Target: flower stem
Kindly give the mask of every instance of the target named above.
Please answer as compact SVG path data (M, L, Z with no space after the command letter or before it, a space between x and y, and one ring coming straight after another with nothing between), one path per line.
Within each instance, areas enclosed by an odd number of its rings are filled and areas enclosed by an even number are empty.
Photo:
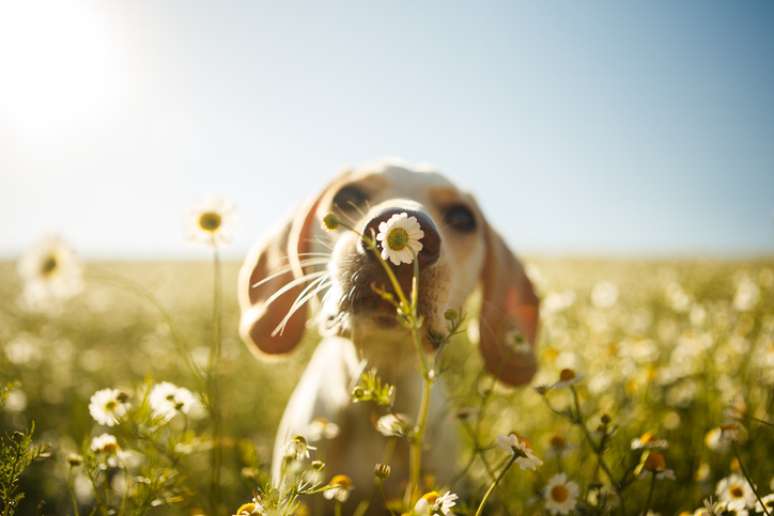
M651 475L651 480L648 493L646 504L644 509L642 513L643 515L647 515L651 507L653 496L655 490L656 478L656 472L654 471Z
M502 478L507 472L515 461L517 456L514 452L511 457L497 476L485 493L476 511L475 516L480 516L483 512L485 506L489 498Z
M771 514L766 506L763 502L761 498L757 488L750 477L746 469L739 453L738 448L735 441L731 444L733 445L734 454L738 462L743 475L755 495L756 498L763 508L764 513L768 516L771 516Z
M213 513L219 513L220 497L220 478L223 458L222 439L222 415L220 403L220 387L219 383L220 365L222 350L222 301L221 264L218 251L216 246L213 251L213 295L212 318L212 337L213 341L210 350L207 375L208 399L212 423L212 447L210 453L210 476L209 501Z

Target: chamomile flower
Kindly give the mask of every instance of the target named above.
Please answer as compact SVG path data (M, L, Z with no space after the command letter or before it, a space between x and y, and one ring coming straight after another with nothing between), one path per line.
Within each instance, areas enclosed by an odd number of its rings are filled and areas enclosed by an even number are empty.
M310 450L315 450L316 447L309 445L307 439L300 435L295 435L286 443L284 456L289 459L300 461L310 457Z
M565 368L560 371L558 381L554 383L551 387L554 388L558 388L567 387L576 384L584 377L571 368Z
M90 398L89 409L90 414L97 423L110 427L116 425L128 410L129 406L127 394L119 390L110 388L97 390Z
M107 433L104 433L92 438L90 445L91 450L97 453L108 455L114 455L118 453L120 449L115 436Z
M266 514L266 512L261 499L257 495L249 502L241 505L237 510L233 516L253 516L262 515Z
M644 434L632 440L630 446L632 450L647 449L666 449L669 445L665 439L660 439L651 432L645 432Z
M388 414L379 418L376 424L377 431L387 437L400 437L405 435L410 425L408 417L402 414Z
M64 241L57 237L48 237L37 244L21 257L18 263L18 272L24 284L21 301L24 306L32 310L39 311L49 310L60 302L71 298L79 293L83 289L82 268L80 262L74 252Z
M666 459L662 453L655 451L646 451L642 456L638 467L634 472L640 474L649 473L653 475L658 479L675 479L675 475L673 470L667 468Z
M385 222L381 222L378 227L379 231L376 236L377 241L381 242L381 255L384 260L390 260L395 266L404 263L412 263L416 255L422 250L423 245L420 241L425 235L416 217L410 217L404 212L393 216Z
M548 443L549 446L546 452L546 456L557 457L562 457L566 456L573 447L564 437L558 434L554 434L549 438Z
M451 509L456 505L457 495L447 490L442 496L436 491L432 491L425 494L416 502L413 513L418 516L435 516L452 514Z
M553 514L568 514L576 507L579 491L579 487L575 482L568 480L564 473L559 473L550 478L544 490L544 498L546 510Z
M307 429L307 436L310 442L314 442L323 439L333 439L339 435L339 426L323 417L317 417L310 423Z
M758 502L756 503L755 510L760 513L765 513L764 507L767 509L769 514L774 514L774 493L770 493L761 499L762 503Z
M534 470L543 464L542 460L534 454L528 442L512 432L506 435L501 435L497 437L497 444L502 448L512 453L516 456L515 463L523 470Z
M742 510L754 507L756 500L755 494L751 486L743 476L736 473L734 473L719 481L716 487L716 494L721 502L725 503L728 510Z
M330 487L323 492L324 497L329 500L335 500L341 503L346 502L353 487L352 481L350 477L346 475L340 474L333 477L329 483Z
M187 414L196 403L196 397L188 389L177 386L169 382L161 382L153 387L149 396L149 402L153 415L165 421L169 421L179 413Z
M230 243L233 236L233 232L236 221L236 212L232 203L224 199L213 197L208 199L190 211L188 224L189 228L188 232L190 240L201 242L217 248Z

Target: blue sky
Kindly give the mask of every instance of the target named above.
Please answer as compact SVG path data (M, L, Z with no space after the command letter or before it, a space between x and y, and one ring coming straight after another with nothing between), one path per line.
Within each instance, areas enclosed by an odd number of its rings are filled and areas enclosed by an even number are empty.
M767 2L529 2L421 2L186 2L118 1L41 3L0 1L0 60L5 63L0 98L0 256L13 256L44 233L59 232L87 257L199 257L204 251L183 240L183 217L190 204L213 192L236 202L242 219L230 256L238 257L271 225L343 167L389 156L434 164L463 187L474 192L490 218L517 250L530 253L616 255L733 255L774 253L774 4Z

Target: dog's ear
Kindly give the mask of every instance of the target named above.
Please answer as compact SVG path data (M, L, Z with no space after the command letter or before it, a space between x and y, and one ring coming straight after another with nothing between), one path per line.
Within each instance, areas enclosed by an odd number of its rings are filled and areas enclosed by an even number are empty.
M537 335L539 314L539 301L523 266L510 250L504 240L489 224L485 222L485 260L482 272L482 302L479 323L480 349L486 368L501 381L511 385L522 385L530 381L538 368L534 350Z
M293 215L277 230L272 233L251 251L241 268L238 283L238 293L241 311L240 330L241 336L259 356L284 354L292 351L303 337L307 319L307 307L303 306L297 309L279 332L279 326L306 285L301 283L276 296L281 288L304 274L300 258L310 250L313 228L316 222L316 210L321 197L317 197Z

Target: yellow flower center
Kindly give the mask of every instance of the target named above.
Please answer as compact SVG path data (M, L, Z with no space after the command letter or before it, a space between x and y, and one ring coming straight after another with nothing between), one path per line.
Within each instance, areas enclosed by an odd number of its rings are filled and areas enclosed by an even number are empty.
M114 443L107 443L102 447L100 451L106 454L111 455L117 453L119 449L118 445Z
M111 412L115 410L117 406L117 402L114 400L108 400L110 401L106 402L104 407L106 411L107 411Z
M654 438L653 434L650 432L645 432L640 438L640 442L644 444L647 444L652 442Z
M407 246L409 239L408 233L405 229L400 227L391 229L387 236L387 244L392 250L399 251L403 249Z
M55 255L52 254L46 257L42 262L40 267L40 271L41 275L47 277L52 275L56 270L58 266L58 261Z
M652 472L658 472L666 470L666 462L664 457L661 453L653 452L648 455L644 464L644 468Z
M236 514L241 516L242 515L251 515L255 511L256 507L254 503L250 502L242 505L237 509Z
M217 231L220 227L222 223L222 217L219 213L212 211L203 212L199 217L198 224L202 230L213 233Z
M331 479L330 484L344 489L348 489L352 486L352 481L349 476L341 474L340 475L336 475Z
M551 498L555 501L561 503L566 501L569 497L569 491L564 484L559 484L552 487L550 492Z
M436 491L430 491L422 496L422 499L426 501L428 504L433 505L437 500L440 494Z
M740 487L742 486L734 485L736 486L732 486L730 490L730 494L735 498L742 498L744 494L744 490Z
M560 381L565 382L575 380L576 376L575 372L571 369L565 368L560 371L559 377Z

